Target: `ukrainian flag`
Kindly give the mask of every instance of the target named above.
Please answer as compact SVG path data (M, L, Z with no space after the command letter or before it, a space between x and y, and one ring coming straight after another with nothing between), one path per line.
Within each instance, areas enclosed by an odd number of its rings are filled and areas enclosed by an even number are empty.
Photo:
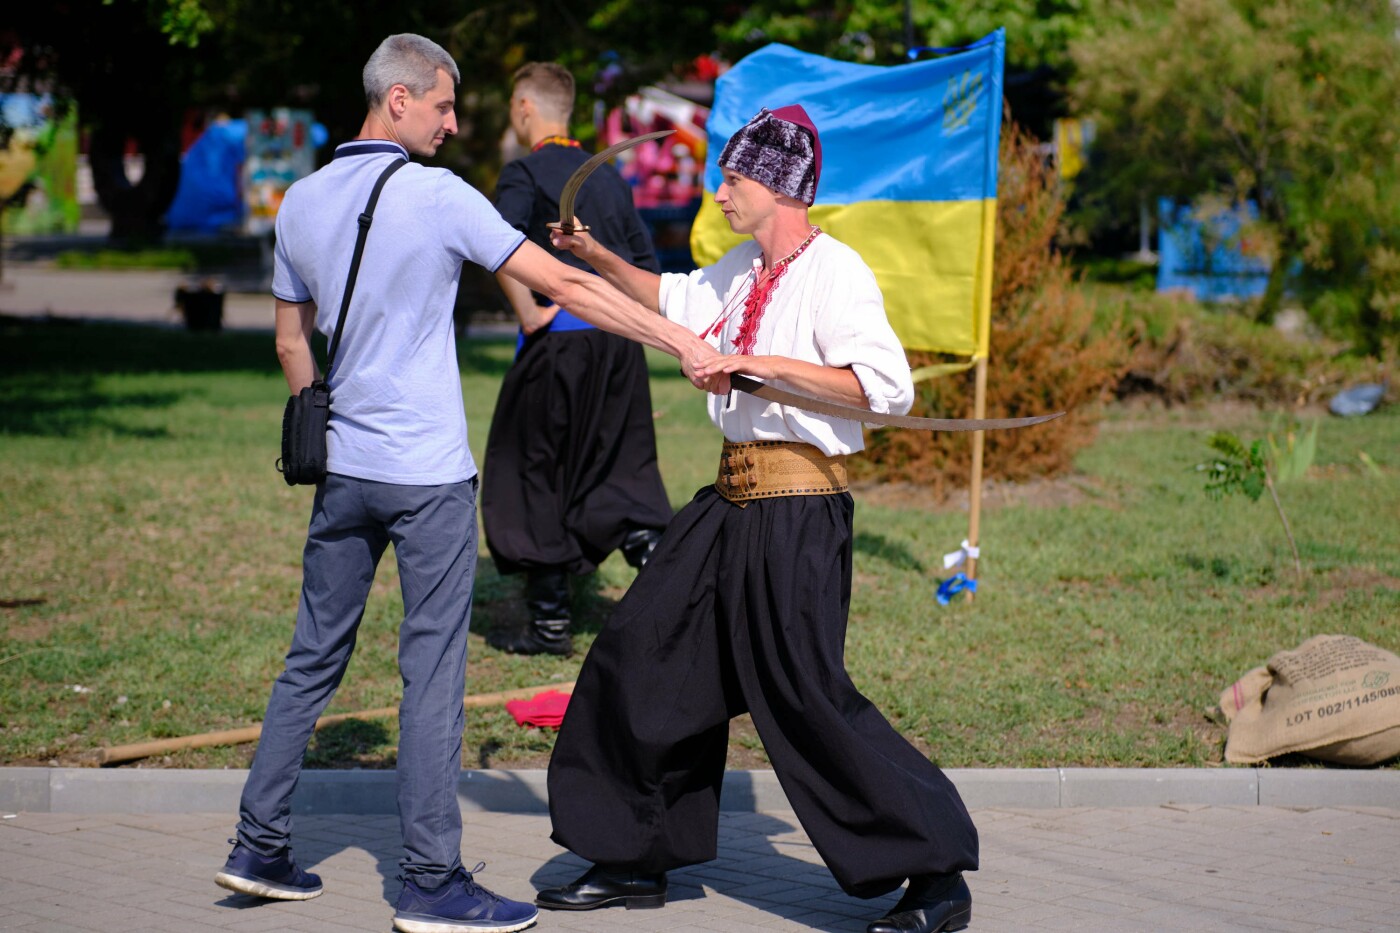
M707 128L710 153L720 154L728 138L762 108L802 104L820 133L824 161L811 220L858 251L874 272L883 291L888 317L906 349L939 351L974 358L987 356L1005 32L999 30L963 50L939 59L888 67L839 62L774 43L746 57L719 79ZM733 234L711 198L721 182L718 166L711 162L704 177L707 196L691 231L692 254L699 265L711 264L743 239Z

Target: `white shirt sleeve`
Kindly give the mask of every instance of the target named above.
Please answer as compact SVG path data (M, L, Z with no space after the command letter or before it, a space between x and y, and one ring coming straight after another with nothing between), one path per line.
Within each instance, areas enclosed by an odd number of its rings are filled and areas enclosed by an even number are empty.
M757 245L750 240L734 248L714 264L685 274L662 273L658 296L660 312L668 319L699 335L715 324L726 311L726 305L740 292L747 289L747 273L752 267L752 261L760 255ZM742 317L742 305L728 308L735 322ZM714 346L717 340L711 337L706 339Z
M907 357L885 314L882 295L873 274L853 251L849 262L834 263L822 270L828 279L823 285L828 297L817 310L814 318L815 340L825 365L833 367L850 367L859 380L873 412L903 414L911 408L914 396Z

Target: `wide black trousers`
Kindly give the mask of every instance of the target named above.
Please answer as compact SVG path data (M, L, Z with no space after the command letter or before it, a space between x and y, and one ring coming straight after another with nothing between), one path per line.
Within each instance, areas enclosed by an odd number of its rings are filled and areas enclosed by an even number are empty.
M796 816L843 890L857 897L874 897L898 887L907 877L977 868L977 833L956 790L943 773L897 733L851 681L844 667L844 641L850 595L853 502L848 494L759 499L740 509L707 486L681 512L593 645L583 665L550 763L548 781L554 841L595 863L659 872L716 858L720 791L730 718L749 711Z
M591 573L634 529L665 529L672 513L657 464L652 407L644 355L640 345L604 331L591 329L538 333L527 340L504 379L487 439L480 507L488 546L499 571L509 574L534 569L559 569L574 574Z

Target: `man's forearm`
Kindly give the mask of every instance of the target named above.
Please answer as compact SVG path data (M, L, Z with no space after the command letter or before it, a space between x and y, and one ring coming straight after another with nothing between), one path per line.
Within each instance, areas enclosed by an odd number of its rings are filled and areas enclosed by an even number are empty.
M682 351L698 352L702 342L694 335L665 319L624 291L609 283L606 278L560 262L528 240L497 270L524 286L546 295L588 323L679 357ZM615 261L607 264L617 272L623 267L632 268L609 252ZM642 272L654 279L659 280L654 274ZM607 252L593 244L599 253Z
M285 347L279 341L278 348L278 358L290 391L293 396L316 380L317 370L314 358L309 344L303 342L298 346Z
M659 312L660 275L634 266L600 245L596 245L587 257L587 261L608 282L624 294L652 312Z
M311 334L314 328L315 304L310 302L296 304L277 299L275 303L275 341L277 355L291 394L295 395L314 381L319 375L311 344Z
M862 385L853 370L848 367L837 368L815 364L796 359L784 358L779 377L797 390L854 407L869 408L870 404Z
M695 335L630 298L603 278L562 263L550 256L541 247L526 241L499 269L525 285L544 294L583 320L600 328L673 355L681 362L682 370L697 387L727 390L727 375L719 380L697 379L694 375L699 364L715 355L715 351Z
M679 357L699 340L693 334L633 300L624 299L600 277L571 270L577 273L565 282L560 294L552 297L579 317L601 328Z
M521 324L523 331L527 334L531 334L548 324L555 314L537 305L531 290L504 272L496 272L496 279Z
M858 408L870 408L870 402L858 377L850 367L832 367L784 356L772 355L753 356L728 355L714 357L701 366L701 372L707 374L740 373L764 380L775 379L781 380L792 388L810 395Z

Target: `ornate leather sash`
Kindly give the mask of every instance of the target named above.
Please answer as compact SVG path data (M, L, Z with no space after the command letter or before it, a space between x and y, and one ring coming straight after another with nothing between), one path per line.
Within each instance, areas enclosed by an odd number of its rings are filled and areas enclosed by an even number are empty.
M743 505L749 500L784 496L837 494L848 489L845 455L827 456L809 444L781 441L760 441L737 443L725 441L715 484L717 491L728 500Z

